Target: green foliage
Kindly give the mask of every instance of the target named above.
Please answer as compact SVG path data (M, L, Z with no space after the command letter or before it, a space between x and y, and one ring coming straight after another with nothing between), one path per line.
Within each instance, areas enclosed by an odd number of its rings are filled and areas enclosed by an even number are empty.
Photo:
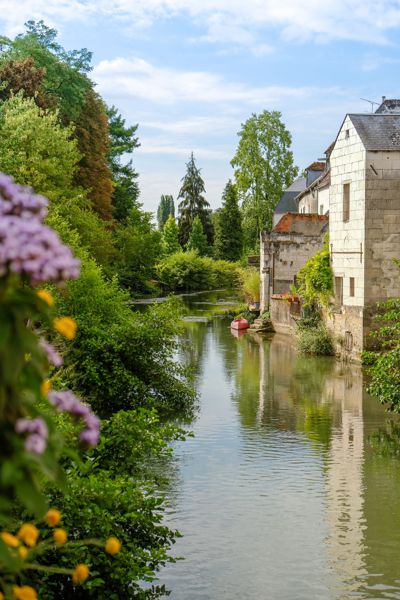
M243 246L242 215L239 207L237 191L235 186L230 180L226 186L223 194L222 203L222 208L218 211L216 220L215 231L214 252L215 258L233 261L239 260L242 254Z
M175 217L175 209L173 197L172 195L162 195L160 201L157 211L157 219L158 227L159 231L163 231L164 226L169 218L170 216Z
M0 62L4 64L12 60L23 60L32 56L36 68L45 69L45 77L43 83L44 92L51 106L58 105L61 116L65 123L74 121L78 118L84 104L86 96L91 84L86 74L90 69L91 53L85 49L67 52L56 42L57 32L53 29L46 27L43 22L28 21L26 34L17 36L13 41L3 40Z
M333 274L330 263L329 246L328 239L326 237L323 248L307 261L297 274L297 292L301 298L305 307L310 306L321 307L328 306L333 293Z
M73 185L73 179L77 164L80 158L76 142L73 138L73 128L60 126L57 112L44 111L37 106L32 98L24 98L19 94L0 105L0 169L8 174L13 176L18 183L33 186L38 193L43 194L53 201L60 201L76 194Z
M170 214L163 228L162 235L162 245L164 254L168 255L173 254L180 251L181 247L179 241L179 229L174 217Z
M332 339L323 324L316 327L306 328L299 329L298 336L298 345L300 352L308 354L323 355L334 355L334 349Z
M113 213L113 217L120 222L126 222L133 208L139 209L138 197L139 198L138 174L133 167L132 159L126 162L123 158L127 154L131 154L140 144L136 135L138 125L128 126L118 111L114 106L108 109L109 129L110 142L108 159L113 178L114 188L112 197Z
M213 241L213 231L209 208L209 204L205 198L204 194L205 190L204 182L201 176L201 170L196 167L193 152L189 161L186 166L188 170L182 180L182 185L178 197L182 199L179 205L179 218L180 242L182 247L185 247L188 241L193 222L196 216L200 218L207 237L207 241L211 245Z
M201 256L205 256L208 251L208 247L207 238L204 232L202 223L199 217L197 215L193 221L189 236L188 241L186 246L188 251L193 251L197 252Z
M194 291L207 290L226 287L233 287L237 285L239 273L237 265L224 261L216 261L207 257L201 257L194 251L184 253L180 252L166 257L157 265L157 273L160 283L166 290L173 291Z
M292 140L291 135L281 120L281 113L274 111L270 112L265 110L260 115L254 114L243 124L238 135L240 139L236 153L231 163L235 170L235 178L238 191L243 200L243 223L246 245L250 248L257 248L259 244L259 235L262 230L271 228L273 211L280 199L284 189L289 186L298 173L298 169L293 165L293 154L290 148Z
M241 273L241 284L243 292L247 302L252 303L260 301L260 287L261 283L259 270L254 268L249 267L242 270Z
M370 345L375 345L375 350L364 353L363 362L369 366L368 371L371 378L368 391L379 399L381 403L387 405L388 411L399 413L400 409L400 298L394 298L378 305L375 320L378 328L371 336Z

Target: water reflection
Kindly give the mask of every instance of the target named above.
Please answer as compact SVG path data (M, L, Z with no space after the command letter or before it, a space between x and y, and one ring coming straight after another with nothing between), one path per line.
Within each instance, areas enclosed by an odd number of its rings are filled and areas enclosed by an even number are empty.
M397 558L400 550L400 466L393 439L400 436L398 425L386 415L377 402L365 394L362 369L354 365L341 365L333 360L300 356L287 337L276 335L265 338L251 333L237 339L232 337L227 320L217 319L207 323L191 323L186 332L192 348L186 359L197 364L202 409L194 426L196 438L178 446L176 467L179 472L170 492L175 501L169 520L185 534L177 544L177 554L185 556L185 561L165 569L161 578L173 592L171 597L177 599L295 599L400 598Z

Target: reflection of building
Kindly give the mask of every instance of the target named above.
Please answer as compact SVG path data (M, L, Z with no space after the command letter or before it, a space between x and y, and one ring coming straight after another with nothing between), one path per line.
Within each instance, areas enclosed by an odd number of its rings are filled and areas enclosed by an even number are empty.
M268 344L262 337L254 337L260 346L260 384L258 420L261 424L278 423L280 428L304 433L323 456L321 477L324 482L321 500L324 504L326 532L327 563L341 596L359 588L366 571L363 552L364 542L364 500L363 477L364 449L363 400L363 377L361 368L353 364L343 365L332 360L298 355L289 338L276 334Z

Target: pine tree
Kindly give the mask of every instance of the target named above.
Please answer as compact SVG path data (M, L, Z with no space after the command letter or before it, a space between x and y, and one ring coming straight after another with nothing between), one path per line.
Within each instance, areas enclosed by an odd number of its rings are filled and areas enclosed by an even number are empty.
M162 235L162 239L163 247L165 254L169 255L180 251L181 247L179 241L179 229L173 216L170 214L163 228Z
M237 190L234 184L229 180L225 188L222 199L222 207L218 212L216 219L217 223L215 230L215 257L219 259L223 259L231 261L235 261L240 259L243 247L242 216L239 206Z
M175 218L175 209L174 200L172 195L162 195L160 201L157 211L157 217L158 227L160 231L162 231L170 215Z
M113 106L108 109L110 144L108 159L113 178L114 188L112 197L113 217L120 222L126 222L132 209L141 207L138 201L140 191L137 180L139 175L134 168L131 160L122 162L122 157L133 152L133 150L140 146L136 133L138 125L127 126L125 121L116 108Z
M193 221L192 227L189 236L188 242L186 247L188 251L197 251L200 256L203 256L207 254L208 248L207 236L204 232L202 223L199 217L197 215Z
M187 168L186 174L182 179L182 185L178 197L183 199L179 205L179 219L180 241L181 245L185 247L188 241L193 222L196 216L200 219L209 244L213 244L213 230L209 208L209 204L203 194L205 190L204 182L201 176L201 170L196 167L193 152L189 161L186 166Z

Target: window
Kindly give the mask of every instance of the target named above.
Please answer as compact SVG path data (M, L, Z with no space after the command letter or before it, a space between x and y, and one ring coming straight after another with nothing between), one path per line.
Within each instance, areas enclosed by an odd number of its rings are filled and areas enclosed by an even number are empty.
M342 306L343 302L343 277L335 277L335 295L336 305L341 306Z
M350 297L354 297L355 295L355 279L354 277L350 277L349 293Z
M345 139L349 139L350 135L349 129L346 129L345 132Z
M350 217L350 183L347 183L343 185L343 222L348 222Z
M323 215L324 213L324 207L321 203L320 208L320 215Z

